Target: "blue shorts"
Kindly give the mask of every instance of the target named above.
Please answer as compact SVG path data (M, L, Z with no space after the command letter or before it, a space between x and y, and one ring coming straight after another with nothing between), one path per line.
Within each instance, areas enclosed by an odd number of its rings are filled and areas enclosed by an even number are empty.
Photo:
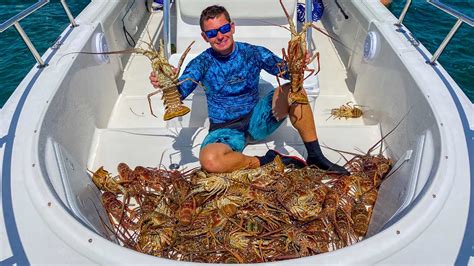
M274 91L271 91L257 103L251 113L238 119L222 124L211 124L209 133L202 142L201 149L211 143L222 143L226 144L234 151L242 152L248 141L260 141L266 138L278 128L285 120L285 118L279 121L272 115L272 100Z

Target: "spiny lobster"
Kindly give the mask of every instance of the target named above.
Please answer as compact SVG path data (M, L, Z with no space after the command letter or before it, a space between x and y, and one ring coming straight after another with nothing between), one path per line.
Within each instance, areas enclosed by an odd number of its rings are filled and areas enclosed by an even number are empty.
M194 41L189 45L180 58L177 68L170 64L164 53L164 45L163 40L160 39L159 44L159 50L155 49L152 44L148 42L143 42L148 45L148 49L136 48L118 51L104 52L99 53L91 52L78 52L81 54L112 54L135 53L143 55L151 61L152 68L159 84L159 90L149 93L147 96L150 112L153 116L157 117L154 113L151 104L151 97L160 92L163 93L162 99L164 100L165 112L163 118L166 121L186 114L190 112L190 108L184 105L181 99L181 95L176 87L186 81L191 81L204 88L201 84L189 78L178 81L180 69L185 58L194 43Z
M282 50L283 61L279 64L280 72L277 76L278 85L280 85L279 77L282 77L284 74L289 73L291 83L291 87L289 95L289 100L290 104L296 103L301 104L308 104L308 99L303 89L303 83L305 79L312 75L317 75L320 70L320 65L319 52L316 52L310 59L307 47L306 36L305 36L308 28L313 28L330 38L340 43L340 41L331 36L318 27L309 22L303 24L300 32L298 32L294 23L281 0L279 1L288 20L289 28L284 26L280 26L290 31L291 37L286 52L284 48ZM318 65L317 70L308 68L307 65L315 59L317 59ZM304 78L304 71L309 71L310 73Z

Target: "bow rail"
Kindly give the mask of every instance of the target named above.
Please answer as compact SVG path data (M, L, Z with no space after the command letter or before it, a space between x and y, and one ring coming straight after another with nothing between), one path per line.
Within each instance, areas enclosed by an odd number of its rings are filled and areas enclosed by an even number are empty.
M458 19L455 24L445 38L431 58L427 63L432 64L430 65L435 65L437 60L448 44L463 22L467 24L472 27L474 23L472 18L459 11L444 3L438 0L427 0L427 2L431 4L437 8L454 17ZM394 24L396 26L401 29L402 23L408 10L412 0L407 0L407 1L403 9L399 18L398 22Z
M463 22L467 24L472 27L474 24L473 19L466 15L441 2L437 0L427 0L427 2L433 5L439 9L449 14L457 19L457 21L438 48L431 59L429 61L430 64L437 64L435 63L451 39L457 31Z
M27 46L30 51L37 62L40 68L47 66L36 49L28 36L21 26L19 22L23 19L27 17L48 3L49 3L49 0L40 0L29 7L16 15L12 17L0 25L0 33L6 30L12 26L14 26L17 31ZM72 27L78 26L75 21L65 0L61 0L61 3L70 21Z

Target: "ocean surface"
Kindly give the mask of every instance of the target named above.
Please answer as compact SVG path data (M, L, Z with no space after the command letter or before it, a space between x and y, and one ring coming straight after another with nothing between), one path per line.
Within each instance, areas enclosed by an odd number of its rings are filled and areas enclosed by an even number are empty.
M474 28L464 23L463 23L441 55L438 60L469 98L474 103ZM413 33L414 37L419 40L433 55L442 42L457 20L457 19L449 15L423 0L413 0L409 9L404 19L403 24ZM442 0L442 2L470 17L474 19L474 0ZM407 0L392 0L392 4L389 8L396 17L398 18Z
M0 34L0 106L4 105L8 98L31 68L36 62L13 27ZM438 60L460 86L472 102L474 102L474 50L472 46L474 42L474 29L463 23L463 24ZM405 26L413 32L415 37L424 44L429 51L434 53L439 45L457 20L453 17L439 10L424 0L413 0L404 22ZM20 24L28 35L40 54L44 53L52 44L69 23L59 0L51 0L50 3L41 8L32 15L22 20ZM20 12L37 1L31 0L0 0L0 24ZM444 2L474 18L474 0L444 0ZM74 16L78 15L91 0L68 0L68 4ZM400 14L406 0L394 0L389 8L397 18Z

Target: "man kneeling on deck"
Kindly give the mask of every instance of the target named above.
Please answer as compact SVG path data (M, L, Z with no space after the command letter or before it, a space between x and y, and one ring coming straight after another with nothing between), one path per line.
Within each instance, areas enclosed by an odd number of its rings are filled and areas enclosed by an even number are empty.
M277 64L281 63L281 59L264 47L234 41L233 37L235 26L225 8L215 5L208 7L202 11L200 19L201 34L204 40L209 43L211 47L192 60L181 75L180 80L190 78L201 83L207 88L206 93L210 123L209 133L203 141L199 157L203 169L209 172L230 172L240 169L256 168L273 161L276 156L280 155L286 166L292 164L297 167L303 167L307 165L314 165L322 169L337 172L343 174L348 174L346 169L329 161L323 154L319 145L312 111L310 105L289 105L288 96L290 87L289 83L277 88L263 98L259 99L258 87L260 71L264 70L274 75L280 73ZM308 155L306 162L295 157L282 155L273 150L269 150L264 156L249 156L241 154L248 140L257 141L265 139L280 126L288 115L294 128L298 131L305 145ZM190 81L185 81L178 88L183 100L198 86ZM149 77L154 87L158 88L159 84L153 72Z

